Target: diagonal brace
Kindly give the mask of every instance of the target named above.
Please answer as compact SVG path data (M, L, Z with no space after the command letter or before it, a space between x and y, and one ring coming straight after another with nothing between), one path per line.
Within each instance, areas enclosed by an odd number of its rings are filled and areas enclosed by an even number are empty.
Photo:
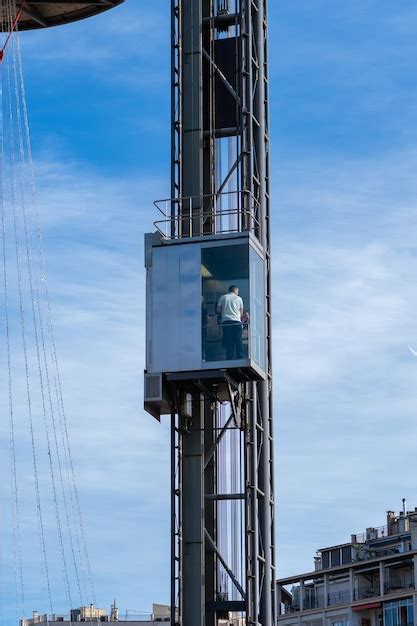
M213 539L207 530L205 528L205 536L207 541L212 549L216 553L217 557L223 566L226 572L232 581L234 585L241 595L242 599L246 599L246 595L244 590L237 579L233 572L228 565L220 552L217 547Z
M240 99L238 95L233 87L229 82L226 77L207 52L204 48L202 50L204 58L206 58L212 66L215 71L226 88L236 101L240 105Z

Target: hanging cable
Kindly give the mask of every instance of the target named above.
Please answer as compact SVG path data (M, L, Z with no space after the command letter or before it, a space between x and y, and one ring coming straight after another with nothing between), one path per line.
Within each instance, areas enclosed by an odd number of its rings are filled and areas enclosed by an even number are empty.
M46 360L44 372L41 357L40 337L43 333L42 315L37 316L36 303L39 303L37 291L35 284L33 247L31 243L31 236L28 223L27 208L28 203L25 176L25 167L27 159L23 137L21 106L21 95L17 72L17 48L15 39L12 46L13 54L13 75L16 103L16 117L18 133L19 152L21 217L23 225L24 243L30 295L32 319L35 343L37 368L38 372L47 451L57 530L59 542L63 580L70 608L72 604L72 600L63 537L61 519L58 501L55 473L51 447L50 435L48 421L46 393L45 384L50 398L50 385ZM49 409L53 412L52 403Z
M11 132L10 137L11 202L12 206L12 214L15 242L15 249L19 302L19 306L21 329L21 337L24 359L24 365L26 381L26 394L29 426L32 449L32 459L35 482L35 493L37 514L39 530L41 551L43 558L43 562L45 581L50 609L53 612L48 566L43 519L40 495L37 455L36 452L35 433L32 408L32 397L30 381L28 353L26 335L26 325L23 292L23 282L20 253L20 245L19 224L17 212L16 185L16 159L13 132ZM8 67L9 107L9 120L11 131L13 130L15 120L12 109L11 96L11 85L10 72Z
M16 612L18 620L24 613L24 592L20 519L16 464L15 431L14 399L13 395L10 335L9 308L8 281L8 266L6 246L6 236L3 174L5 170L2 166L0 177L1 207L1 229L2 251L3 279L4 329L6 343L7 379L9 428L9 451L10 479L12 498L13 557L16 605ZM4 163L4 141L2 132L1 137L1 162ZM6 30L6 21L3 17L2 30ZM1 123L3 128L3 107L1 107Z
M94 586L73 461L56 348L39 216L37 206L36 189L18 27L25 2L21 2L17 11L16 0L3 0L2 31L8 33L4 44L0 51L0 69L3 85L3 132L1 138L2 165L0 179L0 260L3 264L2 286L4 305L5 364L9 410L9 452L12 530L17 616L24 617L24 603L23 556L21 544L22 515L18 485L19 460L17 450L17 425L18 413L24 412L27 421L28 443L31 449L33 481L41 565L46 603L53 613L53 592L56 584L50 569L51 540L55 543L60 558L63 586L69 607L72 608L74 586L81 605L96 603ZM21 374L25 392L25 405L20 401L15 407L14 388L19 385L13 381L13 372ZM16 278L16 305L9 303L15 292L9 288L11 257ZM56 532L49 533L48 502L54 512ZM12 345L13 331L11 324L19 330L20 340L16 348ZM49 488L44 482L42 464L45 460L48 466ZM7 191L5 191L5 174L7 174ZM10 220L10 236L7 230Z
M95 605L96 600L91 567L76 481L63 397L54 334L45 260L43 249L42 235L37 207L36 190L30 139L30 132L23 75L19 37L16 37L18 68L20 77L22 110L26 144L26 149L32 194L31 211L29 218L32 222L29 233L35 233L38 242L37 253L39 260L41 277L40 282L43 288L43 298L45 302L47 333L51 355L56 400L61 432L62 446L58 442L57 429L50 391L49 376L46 353L45 333L43 329L43 316L40 306L41 298L37 287L35 291L36 299L38 306L38 315L40 322L40 331L46 371L56 455L58 460L58 467L68 535L77 585L81 603L83 605L83 593L81 589L81 577L75 553L72 525L69 519L69 508L75 512L76 517L75 524L76 534L75 542L78 548L80 567L85 561L87 570L87 576L90 588L90 598ZM68 484L71 488L69 493L72 506L68 506L67 498L65 492L60 453L61 446L64 454L64 462L68 470ZM29 242L32 247L32 256L34 256L33 243L30 238Z

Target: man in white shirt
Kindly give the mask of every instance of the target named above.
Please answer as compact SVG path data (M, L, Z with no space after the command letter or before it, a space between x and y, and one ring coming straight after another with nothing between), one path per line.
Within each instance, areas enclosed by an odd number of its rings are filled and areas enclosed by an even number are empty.
M221 321L223 329L223 333L224 345L226 349L226 360L240 359L244 358L242 340L242 329L243 301L239 294L239 289L236 285L231 285L227 294L223 295L218 302L217 311L221 316Z

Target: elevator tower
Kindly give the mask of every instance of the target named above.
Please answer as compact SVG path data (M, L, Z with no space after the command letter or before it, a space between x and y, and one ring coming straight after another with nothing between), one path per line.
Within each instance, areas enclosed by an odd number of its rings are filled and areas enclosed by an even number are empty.
M158 420L163 413L171 416L172 525L171 596L173 623L183 626L213 626L233 613L248 625L271 626L275 623L273 436L271 344L271 300L267 8L267 0L172 0L172 187L171 198L155 203L160 213L153 232L145 238L145 263L147 271L147 320L145 394L145 408ZM224 308L231 294L239 305L238 319Z

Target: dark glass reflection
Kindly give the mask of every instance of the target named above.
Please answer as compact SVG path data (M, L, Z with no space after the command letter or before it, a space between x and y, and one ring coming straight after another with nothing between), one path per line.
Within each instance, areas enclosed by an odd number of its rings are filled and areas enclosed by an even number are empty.
M249 258L247 244L230 246L202 249L202 348L203 360L209 362L230 360L240 360L248 358L248 340L250 316L249 311Z

